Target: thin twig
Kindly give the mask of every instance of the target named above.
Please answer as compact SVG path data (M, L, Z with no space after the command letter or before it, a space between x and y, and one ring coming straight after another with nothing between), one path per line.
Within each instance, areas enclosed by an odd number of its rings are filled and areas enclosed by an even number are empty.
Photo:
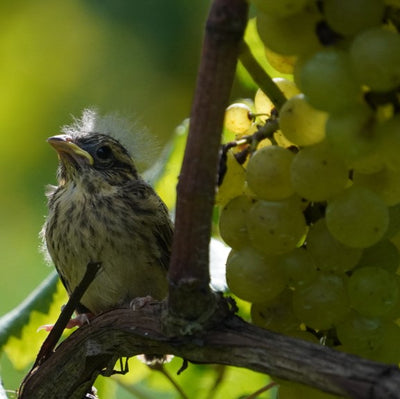
M182 399L189 399L189 397L188 397L180 386L165 368L162 364L157 364L153 366L150 366L151 369L159 371L173 386L176 390Z
M246 398L244 399L255 399L261 394L269 390L278 385L276 382L272 381L267 385L266 386L261 388Z
M239 59L254 81L268 97L274 105L278 112L286 101L286 98L282 92L272 79L256 60L249 47L246 42L243 42L241 46L241 51L239 55Z
M95 277L100 268L100 263L88 263L85 273L81 281L74 290L53 327L49 333L40 350L33 366L33 369L45 361L51 355L71 317L78 306L83 295Z

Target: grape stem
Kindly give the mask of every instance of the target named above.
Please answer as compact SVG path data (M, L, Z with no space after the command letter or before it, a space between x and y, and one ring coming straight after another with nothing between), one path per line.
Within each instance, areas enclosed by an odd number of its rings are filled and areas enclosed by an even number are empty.
M246 42L244 40L241 45L240 50L239 59L254 81L260 88L268 97L271 101L276 109L279 111L283 105L287 100L285 96L266 71L262 67L255 58Z
M273 118L267 120L265 124L258 128L256 132L251 135L246 135L237 140L229 142L221 146L221 152L219 160L218 185L219 187L222 183L227 170L227 152L231 149L239 145L248 144L243 150L234 154L236 160L239 164L243 165L247 158L249 154L255 150L260 141L266 138L272 137L273 133L279 129L279 123L277 119L271 119Z

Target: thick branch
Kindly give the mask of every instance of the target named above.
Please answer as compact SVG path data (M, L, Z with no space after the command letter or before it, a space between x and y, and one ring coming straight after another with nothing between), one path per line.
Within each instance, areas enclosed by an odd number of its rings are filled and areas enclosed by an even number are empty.
M366 399L397 398L400 391L400 371L397 367L373 362L308 342L287 337L264 330L248 324L236 316L228 315L212 328L194 337L168 337L162 333L160 319L162 308L158 302L136 311L125 309L117 309L101 315L93 320L90 324L79 329L63 342L52 356L27 378L24 388L19 397L42 399L51 397L75 399L81 399L90 388L101 369L110 369L118 357L126 356L130 357L142 353L173 354L196 363L215 363L242 367L307 384L329 392L349 397Z
M203 50L191 118L188 140L178 186L174 240L169 274L170 284L169 297L170 313L183 319L195 320L209 312L214 305L209 286L208 253L211 230L211 218L217 178L217 169L219 149L225 108L227 106L236 66L239 48L247 21L248 6L246 0L215 0L211 8L206 28Z

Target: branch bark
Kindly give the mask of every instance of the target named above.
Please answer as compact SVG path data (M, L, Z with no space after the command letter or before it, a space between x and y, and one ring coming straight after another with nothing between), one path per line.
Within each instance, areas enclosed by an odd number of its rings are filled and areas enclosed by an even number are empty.
M164 304L154 302L135 312L130 309L116 309L103 314L92 320L91 324L80 328L61 344L55 353L36 370L32 373L19 397L40 399L56 397L60 399L81 399L90 388L101 370L110 371L118 357L130 357L141 353L154 354L173 354L195 363L213 363L243 367L282 378L307 384L325 391L354 398L371 399L394 399L399 397L400 387L400 371L396 366L377 363L319 345L270 332L249 324L231 313L226 313L219 323L206 331L190 336L171 337L162 333L161 318Z
M217 180L218 158L224 115L224 111L227 106L234 76L240 47L247 22L248 5L245 0L215 0L212 5L207 22L195 96L192 108L189 134L177 190L177 198L175 228L169 276L170 283L169 294L169 314L176 317L178 326L191 320L206 319L215 310L215 300L209 288L209 243L211 232L211 219ZM170 326L173 331L175 323L171 322ZM179 324L179 318L185 322Z

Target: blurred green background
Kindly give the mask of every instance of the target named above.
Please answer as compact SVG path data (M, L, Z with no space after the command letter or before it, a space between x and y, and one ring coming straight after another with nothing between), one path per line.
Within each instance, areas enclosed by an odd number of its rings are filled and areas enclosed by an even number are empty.
M71 123L72 115L79 116L84 107L97 106L101 114L116 111L138 120L156 139L160 149L172 134L176 126L189 114L201 45L203 28L209 5L209 1L163 0L132 1L112 0L17 0L0 2L0 264L0 316L14 308L53 270L45 263L39 250L40 242L38 235L46 213L45 185L55 183L56 155L46 142L46 138L59 132L60 126ZM13 367L3 355L0 368L6 388L15 389L24 372L9 375ZM41 340L46 335L39 333Z
M22 0L0 2L0 133L1 137L0 152L0 265L2 272L0 282L0 316L16 305L52 270L46 266L38 249L40 243L38 235L46 213L45 184L55 183L56 155L46 143L46 138L59 132L60 126L72 122L71 115L79 116L83 108L94 105L103 113L117 111L136 119L156 137L160 148L183 118L189 114L201 44L203 27L209 5L208 1L162 0L131 1L111 0Z
M83 108L94 106L103 114L116 111L135 120L152 135L159 153L176 128L189 115L195 85L204 27L210 0L148 0L144 1L100 0L16 0L0 2L0 269L0 317L10 311L28 296L53 270L45 262L39 250L40 244L39 233L47 211L44 193L46 184L55 184L57 156L46 142L46 138L59 132L61 126L72 122L72 116L80 117ZM222 391L214 385L224 380L224 396L232 398L251 393L268 383L268 377L249 371L218 366L192 366L179 378L191 397L210 398ZM158 391L158 398L175 398L177 394L168 382L133 358L134 372L121 379L117 387L114 379L101 379L96 382L104 398L150 398L148 392ZM7 355L0 357L0 375L6 389L15 390L28 370L25 366L16 371L16 358L23 364L32 357L32 346L39 345L46 333L27 330L21 340L12 347L14 359L12 365ZM59 313L59 303L63 303L65 292L61 287L57 294L51 315L42 315L45 323L53 322ZM182 364L178 358L166 367L175 374ZM243 88L236 82L233 97L241 96ZM34 325L40 323L36 313Z

